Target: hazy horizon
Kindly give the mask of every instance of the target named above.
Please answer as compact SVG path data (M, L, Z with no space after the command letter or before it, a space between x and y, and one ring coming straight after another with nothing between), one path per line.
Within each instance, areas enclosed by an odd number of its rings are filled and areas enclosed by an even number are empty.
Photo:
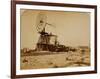
M60 43L60 44L68 46L89 46L90 42L90 13L86 12L88 13L80 12L66 12L60 11L62 12L58 11L48 11L32 10L26 10L21 9L21 49L24 48L35 48L36 44L38 41L39 35L36 29L36 23L37 17L40 12L44 12L47 17L47 22L54 25L54 27L46 26L46 31L50 33L51 31L53 35L54 34L58 36L58 40Z

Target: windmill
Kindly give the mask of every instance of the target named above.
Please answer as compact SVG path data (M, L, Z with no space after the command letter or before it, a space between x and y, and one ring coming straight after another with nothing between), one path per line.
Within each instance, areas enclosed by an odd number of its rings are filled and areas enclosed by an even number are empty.
M47 16L42 12L40 12L37 17L36 23L36 27L37 31L39 34L40 35L36 46L36 50L39 51L54 51L56 47L57 43L57 35L55 35L51 33L49 33L45 31L48 24L51 28L52 25L53 27L53 25L47 22ZM53 39L54 37L54 40L52 44L50 42L52 37ZM48 26L48 28L49 28L49 27Z

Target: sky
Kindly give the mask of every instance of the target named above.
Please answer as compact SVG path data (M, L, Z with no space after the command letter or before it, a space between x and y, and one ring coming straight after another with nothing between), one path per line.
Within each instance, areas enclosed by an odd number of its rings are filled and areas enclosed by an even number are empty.
M90 38L90 13L86 12L76 12L60 11L47 11L35 10L21 9L21 15L20 13L21 21L21 25L20 23L21 31L21 49L24 48L30 48L32 49L36 47L36 43L38 42L39 34L37 30L36 29L38 17L39 13L45 13L43 14L47 17L46 21L54 26L51 26L47 25L46 27L46 31L50 33L51 31L53 35L54 34L58 36L58 40L60 44L68 46L89 46Z

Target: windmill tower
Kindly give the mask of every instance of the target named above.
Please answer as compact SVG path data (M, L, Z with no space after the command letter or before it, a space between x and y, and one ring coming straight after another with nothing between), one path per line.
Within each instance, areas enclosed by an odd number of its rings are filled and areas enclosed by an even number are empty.
M47 26L47 25L52 26L52 24L49 24L47 21L47 17L44 13L40 12L37 17L36 27L37 31L39 34L40 35L36 46L36 50L39 51L51 51L55 50L54 46L55 48L57 44L57 35L53 35L52 33L49 33L45 31ZM53 40L53 43L51 43L51 38L55 38ZM48 28L49 28L49 27L48 26Z

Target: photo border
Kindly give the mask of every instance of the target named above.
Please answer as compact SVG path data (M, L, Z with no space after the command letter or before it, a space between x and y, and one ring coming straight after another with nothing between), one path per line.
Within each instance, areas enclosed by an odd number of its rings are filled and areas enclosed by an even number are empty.
M87 5L73 4L56 3L39 2L27 1L11 1L11 77L12 79L15 78L22 78L37 77L52 76L56 76L67 75L71 75L84 74L97 73L97 6L95 5ZM50 6L64 7L68 7L83 8L87 8L94 9L95 13L94 11L95 15L94 13L94 38L95 36L94 41L94 55L95 53L94 63L95 67L94 65L94 70L88 71L84 71L72 72L68 72L54 73L39 74L29 74L25 75L27 74L23 75L17 75L16 72L16 5L18 4L22 4L31 5L35 5Z

